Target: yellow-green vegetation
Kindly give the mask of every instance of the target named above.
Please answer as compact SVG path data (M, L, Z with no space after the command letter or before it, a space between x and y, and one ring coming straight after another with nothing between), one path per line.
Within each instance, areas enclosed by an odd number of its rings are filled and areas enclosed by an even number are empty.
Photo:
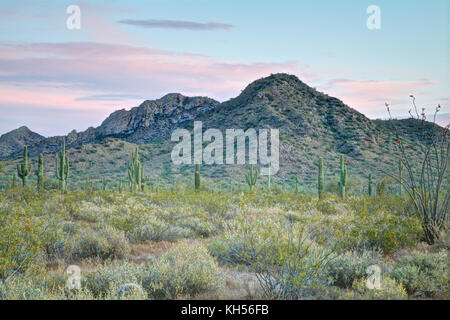
M196 192L190 187L181 184L172 188L141 192L95 191L72 191L62 192L19 187L0 192L0 294L3 299L169 299L205 297L230 297L225 274L253 273L258 285L255 295L260 298L280 299L315 298L401 299L411 297L449 297L448 282L449 267L446 249L436 254L416 251L423 233L420 219L411 212L411 205L406 199L398 196L348 196L344 199L327 194L321 199L292 192L254 190L250 193L216 193L203 188ZM381 291L368 290L364 284L369 275L367 269L370 265L378 265L382 270ZM68 275L66 270L69 265L81 265L81 289L71 289L66 286Z

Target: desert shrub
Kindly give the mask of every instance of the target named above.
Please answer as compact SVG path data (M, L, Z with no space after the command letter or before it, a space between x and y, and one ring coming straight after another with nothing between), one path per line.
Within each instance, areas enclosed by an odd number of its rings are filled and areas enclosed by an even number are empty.
M331 279L331 284L343 288L350 288L354 282L368 276L367 271L368 266L376 264L380 261L381 257L379 253L374 251L364 251L360 252L354 251L350 251L332 258L327 266L327 272Z
M392 300L407 299L408 297L406 291L400 283L393 279L387 276L382 276L381 279L380 289L369 289L366 284L367 280L366 278L363 278L354 282L352 288L359 294L358 298L362 299L379 300Z
M343 244L350 249L359 247L380 249L385 253L391 253L403 247L411 247L415 245L419 242L422 232L420 220L417 217L407 216L387 211L385 207L373 207L366 205L360 205L365 198L357 200L359 205L358 210L352 217L345 229L347 229L344 235Z
M0 209L0 279L7 280L11 279L15 274L24 272L31 267L38 261L42 262L41 258L44 254L42 238L43 228L43 222L35 217L27 216L26 211L15 208L12 213L7 209Z
M158 259L152 259L147 262L147 273L143 281L144 288L155 298L160 299L173 299L183 296L194 296L201 293L218 290L223 286L223 277L214 258L208 254L207 250L202 246L195 244L181 244L172 248L164 254Z
M125 257L130 251L130 247L123 232L106 225L96 230L89 230L83 231L74 245L72 255L77 258L81 258L98 257L104 260L107 259L120 259Z
M129 283L134 283L139 285L145 276L145 267L129 263L125 263L120 265L101 265L93 272L91 272L82 277L82 286L85 288L96 297L103 297L107 295L113 295L121 285Z
M405 288L409 295L433 297L439 294L449 297L449 273L450 273L448 256L446 251L442 251L438 253L418 253L402 258L394 267L390 274L390 276L400 282Z
M138 242L161 241L167 241L185 238L188 237L189 233L188 231L180 227L172 226L160 221L156 221L152 223L148 222L141 226L135 227L134 229L127 233L127 237L133 242Z
M265 297L281 299L291 299L307 295L313 291L322 288L328 284L326 268L331 252L319 246L310 239L308 234L294 225L281 223L283 222L276 219L272 220L267 218L254 221L241 220L236 222L235 229L220 239L212 242L209 248L211 252L223 261L231 263L240 263L248 265L255 273Z
M215 225L212 223L201 218L197 217L187 219L181 223L181 227L189 229L195 236L207 237L215 233L216 233L217 229Z

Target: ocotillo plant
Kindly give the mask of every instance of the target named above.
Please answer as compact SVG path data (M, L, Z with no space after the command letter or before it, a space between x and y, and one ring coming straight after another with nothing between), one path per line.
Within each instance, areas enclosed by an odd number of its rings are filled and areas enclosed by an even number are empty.
M319 169L318 176L318 196L320 200L323 197L324 181L323 162L323 160L321 157L319 160L319 166L318 171Z
M139 149L137 146L135 152L132 156L132 158L128 165L128 177L130 182L131 188L133 192L137 191L141 191L142 187L142 178L143 168L141 163L139 159Z
M42 190L44 185L44 176L43 169L44 165L43 156L42 154L39 155L38 164L38 168L36 172L37 180L37 188L38 190Z
M23 187L25 188L27 183L28 177L31 172L31 165L28 164L27 151L27 146L24 146L23 159L23 160L22 164L18 164L17 167L17 173L20 178L21 178Z
M340 197L344 199L346 195L346 190L345 190L347 182L347 167L344 161L344 157L342 155L340 158L340 182L339 180Z
M60 152L58 157L56 157L56 176L60 183L60 187L61 191L65 192L67 190L67 186L69 174L69 160L67 155L66 154L66 149L65 138L63 138L63 147L61 152Z
M372 186L372 174L369 174L368 181L368 195L371 196L372 196L373 191Z
M399 195L402 195L402 171L403 167L402 166L402 162L400 158L399 163Z
M196 164L195 167L195 176L194 178L195 190L197 193L200 189L200 164Z
M253 188L256 184L258 177L258 172L254 167L252 163L249 173L246 176L246 180L249 187L250 193L253 189Z

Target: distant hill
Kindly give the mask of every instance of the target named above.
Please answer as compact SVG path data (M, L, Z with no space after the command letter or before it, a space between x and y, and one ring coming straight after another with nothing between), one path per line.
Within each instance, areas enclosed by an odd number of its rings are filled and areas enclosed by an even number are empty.
M161 178L173 179L174 174L186 174L189 178L191 167L171 165L170 152L174 144L170 142L170 133L178 127L192 129L194 120L202 121L204 130L211 128L225 129L230 128L278 128L280 132L280 173L274 178L292 184L296 175L307 185L315 183L318 157L324 157L327 178L332 179L337 172L339 156L344 155L350 161L349 170L351 175L365 179L369 173L378 174L381 169L388 170L396 166L392 144L395 138L395 126L413 158L422 142L417 129L417 120L372 120L346 105L340 100L313 89L293 75L275 74L268 77L257 80L247 86L239 96L222 103L206 97L188 97L174 93L153 101L148 100L128 111L120 110L113 113L99 126L79 133L72 131L67 137L67 144L71 153L73 171L80 178L102 174L114 179L125 175L126 163L135 143L141 145L147 175L157 179ZM52 158L60 149L62 137L44 138L29 131L30 139L25 142L19 133L26 130L21 128L4 135L0 138L7 141L7 149L2 147L0 156L4 158L19 158L24 144L28 144L30 156L35 157L41 152ZM238 166L202 166L202 174L212 178L241 179L246 167ZM435 125L435 130L443 129ZM47 166L51 168L53 161Z
M0 157L6 157L10 155L18 150L23 148L26 145L34 145L40 142L46 138L32 131L26 126L23 126L0 136Z

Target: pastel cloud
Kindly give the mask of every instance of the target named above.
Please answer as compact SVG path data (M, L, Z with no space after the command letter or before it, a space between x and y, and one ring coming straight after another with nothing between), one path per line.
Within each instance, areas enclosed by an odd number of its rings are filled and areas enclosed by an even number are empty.
M173 20L160 20L152 19L144 20L126 19L117 21L118 23L123 24L135 26L145 28L173 29L182 30L201 31L222 30L228 30L234 27L233 25L229 24L219 23L215 22L201 23L189 21Z
M418 96L425 95L427 89L433 86L434 82L428 79L422 79L410 81L385 81L363 80L339 79L335 79L326 83L321 89L325 90L329 94L338 97L345 103L372 118L386 118L386 114L385 103L389 103L393 111L396 116L407 115L410 105L410 94L414 94Z
M84 114L86 121L68 121L66 131L72 128L83 130L92 125L96 125L110 113L119 108L129 108L139 104L145 99L156 99L170 92L178 92L188 95L201 95L223 100L236 96L249 82L272 73L281 72L290 72L301 69L297 62L265 63L254 63L248 64L220 61L206 56L172 52L148 48L83 42L73 43L38 43L22 44L0 43L0 106L3 121L7 113L9 118L15 117L16 121L8 121L8 126L0 120L0 133L14 128L21 117L17 110L26 108L28 117L43 118L54 118L54 111L66 110L72 114L78 112L78 116L71 116L80 120ZM43 134L49 133L42 124L39 128Z
M43 123L40 127L42 134L50 134L53 129L44 127L48 119L54 119L54 113L64 110L71 114L70 119L57 133L62 134L71 129L83 130L90 126L98 125L109 113L121 108L130 108L139 104L145 99L156 99L170 92L179 92L186 95L208 96L223 101L236 96L250 82L273 73L284 72L298 75L300 79L324 92L342 99L345 103L371 117L385 117L384 102L388 102L404 113L407 113L408 98L411 93L419 95L435 84L431 81L424 79L413 81L372 81L345 79L336 79L323 83L324 79L330 79L335 73L324 70L314 70L295 61L268 63L259 62L245 63L215 59L207 56L126 45L86 42L50 43L4 43L0 44L0 109L2 116L0 123L0 133L15 128L21 116L16 110L25 109L29 119L41 118ZM11 121L3 121L7 116Z

